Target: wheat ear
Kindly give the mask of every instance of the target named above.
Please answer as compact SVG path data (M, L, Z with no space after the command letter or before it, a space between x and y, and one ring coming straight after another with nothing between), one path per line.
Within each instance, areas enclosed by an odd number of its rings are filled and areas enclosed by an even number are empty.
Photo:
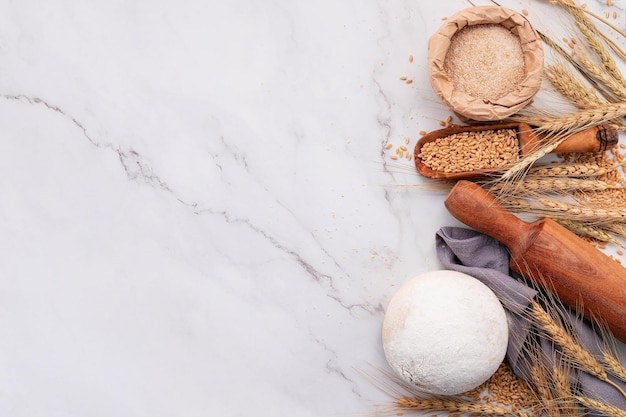
M537 126L537 131L548 132L553 132L568 131L573 133L595 126L607 123L614 119L622 117L626 115L626 103L611 103L601 107L586 109L581 109L568 115L552 115L521 113L511 116L512 120L526 123L533 126Z
M569 370L564 363L553 360L552 375L552 388L554 392L554 396L558 401L558 406L564 416L576 416L578 408L572 393L572 388L569 379Z
M602 38L611 50L622 60L626 61L626 52L620 48L616 42L604 33L601 31L597 31L597 35ZM583 12L588 15L607 26L617 34L626 37L626 31L623 31L606 19L588 9L584 9Z
M573 104L580 109L586 109L605 106L610 104L607 100L599 97L596 93L599 91L603 96L607 97L607 93L601 89L597 83L593 83L593 87L585 85L582 80L578 78L562 63L558 63L546 67L544 73L545 78L551 83L555 90L566 98ZM615 126L616 129L622 129L626 130L626 125L622 119L616 119L611 121ZM590 76L584 76L589 80Z
M609 353L605 352L601 359L607 370L607 371L621 380L626 382L626 367L614 356Z
M588 45L598 56L607 72L623 87L625 81L612 56L605 46L601 41L602 37L599 36L599 32L595 25L590 21L581 8L575 5L561 1L560 3L565 9L574 19L574 23L586 40Z
M563 219L555 219L556 222L577 235L581 237L593 239L597 241L614 244L622 248L626 249L626 246L620 241L604 230L595 226L581 223L575 221Z
M379 369L376 374L366 374L378 388L392 397L392 401L387 403L387 406L380 411L384 414L392 414L399 415L402 411L429 412L441 411L451 413L460 413L474 415L491 415L521 417L537 417L531 411L537 405L534 403L526 409L521 409L513 405L491 402L480 402L480 393L475 393L476 399L466 398L470 392L455 396L434 396L416 390L414 386L407 383L396 375L387 371ZM509 388L514 387L514 381L510 381ZM489 384L488 380L483 385ZM507 370L501 367L502 371Z
M504 186L502 183L498 183L491 187L489 191L496 192L505 190L517 195L554 194L561 194L574 191L588 192L599 191L604 191L612 189L622 189L626 188L625 186L611 184L605 181L588 179L574 178L541 177L526 175L521 179L508 186Z
M527 172L527 176L535 176L578 177L589 177L602 175L618 168L618 166L606 167L602 167L596 163L555 163L536 165L530 168Z
M561 411L554 397L553 392L550 388L549 379L546 371L543 366L536 362L534 362L530 370L530 376L534 387L537 392L540 399L540 406L549 416L558 417L562 415Z
M538 200L542 207L555 214L559 214L568 217L572 217L594 223L601 222L623 222L626 218L626 209L616 208L611 208L595 207L587 205L571 204L564 201L555 199L542 198Z
M626 382L626 366L620 361L620 353L617 344L617 340L612 333L607 324L606 321L593 314L591 321L598 332L600 337L599 340L601 343L601 352L597 356L607 372L622 381Z
M611 405L604 402L599 401L583 396L575 396L574 398L581 404L586 407L593 410L599 411L603 414L607 416L620 417L626 417L626 411Z
M595 64L583 53L574 53L575 58L578 60L589 74L591 76L596 79L606 87L617 97L622 99L626 98L626 90L623 85L610 74L606 72L604 67L601 67Z
M522 410L512 410L505 406L492 403L484 403L472 401L467 401L459 398L451 397L446 397L442 398L436 397L429 398L407 397L395 398L395 405L400 409L426 411L443 411L453 413L488 415L510 416L523 417L533 417L533 414L527 412Z
M614 101L613 97L605 91L599 83L587 73L585 69L580 62L576 61L569 53L554 41L551 38L539 31L538 32L539 36L544 43L554 50L561 56L574 66L581 75L593 86L595 90L602 94L606 99L610 101Z
M615 388L626 398L626 393L617 384L610 380L603 366L593 355L574 340L573 336L534 300L531 304L532 307L531 312L532 316L546 332L553 341L561 347L563 354L572 365L592 375Z
M540 216L549 217L555 220L569 220L576 221L580 223L593 224L620 223L626 221L626 210L597 207L593 207L585 205L572 204L562 200L544 198L536 199L539 205L530 203L523 199L503 194L497 196L501 204L513 212L520 213L525 213Z
M626 226L622 223L612 223L605 226L605 227L608 232L620 237L625 238L626 238Z
M595 94L594 89L585 85L568 70L562 62L557 64L550 65L545 68L544 74L546 78L558 92L567 98L580 108L587 108L594 105L603 105L607 102L602 100Z

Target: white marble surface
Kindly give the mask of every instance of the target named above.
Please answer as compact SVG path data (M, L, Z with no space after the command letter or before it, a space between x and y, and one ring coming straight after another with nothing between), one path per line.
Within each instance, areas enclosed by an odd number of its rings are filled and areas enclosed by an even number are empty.
M379 331L386 304L398 286L415 274L440 267L434 252L434 232L442 226L458 224L444 211L442 193L412 190L404 185L424 182L414 174L386 164L384 144L417 139L419 130L433 130L449 113L430 90L425 71L426 41L444 17L470 5L463 1L249 1L55 1L0 1L0 416L26 417L309 416L362 415L374 409L374 401L387 399L358 371L369 366L385 367ZM513 6L529 8L538 1L514 2ZM416 80L410 86L398 80L403 74Z

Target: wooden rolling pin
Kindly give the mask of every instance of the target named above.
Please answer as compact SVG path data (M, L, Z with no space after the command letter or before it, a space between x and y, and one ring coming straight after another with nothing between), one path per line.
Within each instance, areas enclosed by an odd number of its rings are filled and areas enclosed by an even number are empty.
M626 343L626 269L617 262L592 245L550 219L546 218L530 223L521 220L503 207L494 197L481 187L469 181L461 180L451 190L445 202L445 206L452 215L465 224L496 239L508 247L511 255L510 268L540 285L544 279L563 303L573 308L579 308L582 301L583 313L587 318L595 317L604 320L616 338Z

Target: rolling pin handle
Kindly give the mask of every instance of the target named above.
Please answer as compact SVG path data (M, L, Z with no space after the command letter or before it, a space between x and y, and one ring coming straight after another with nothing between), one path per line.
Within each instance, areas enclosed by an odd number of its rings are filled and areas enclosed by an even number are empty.
M527 223L521 220L500 204L495 197L475 183L465 180L459 180L448 194L444 204L448 211L458 220L484 234L491 236L508 247L513 257L525 253L530 243L529 239L536 234L532 232L537 225L533 223Z

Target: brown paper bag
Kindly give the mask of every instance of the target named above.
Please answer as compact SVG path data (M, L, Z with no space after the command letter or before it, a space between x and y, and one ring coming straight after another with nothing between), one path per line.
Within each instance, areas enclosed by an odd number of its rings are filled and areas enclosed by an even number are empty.
M517 12L499 6L479 6L462 10L449 18L429 40L428 67L431 84L434 90L441 100L462 118L479 121L492 121L501 120L517 112L531 102L541 85L543 69L543 50L541 40L526 18ZM445 70L444 65L445 58L453 35L464 27L479 24L499 24L505 27L520 38L524 60L526 76L517 89L506 95L492 102L456 90Z

